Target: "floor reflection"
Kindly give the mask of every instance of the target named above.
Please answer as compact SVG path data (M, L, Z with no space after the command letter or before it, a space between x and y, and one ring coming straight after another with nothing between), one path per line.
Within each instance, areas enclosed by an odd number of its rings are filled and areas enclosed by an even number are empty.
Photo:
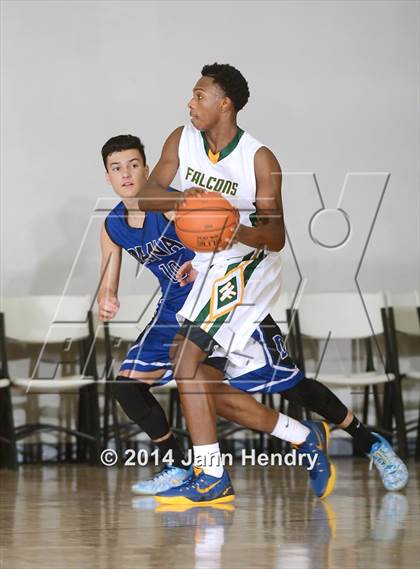
M387 493L382 499L381 507L372 528L371 535L372 539L379 541L392 541L402 537L402 534L408 514L409 508L407 497L401 493Z
M297 567L308 568L323 567L328 568L333 567L332 547L331 546L332 541L336 536L336 514L332 504L326 500L322 501L312 502L311 506L312 510L307 521L300 526L300 532L293 540L289 540L279 546L276 567Z
M337 460L338 477L334 493L325 502L314 498L309 487L305 471L288 468L233 468L231 472L238 498L233 503L210 507L179 507L159 505L152 497L134 497L129 489L136 479L150 474L149 470L116 469L99 469L83 466L23 467L16 473L0 471L0 508L3 566L9 569L76 567L94 569L148 569L261 569L331 569L417 568L420 505L418 484L420 465L410 464L411 481L404 493L386 493L375 472L369 472L366 460Z

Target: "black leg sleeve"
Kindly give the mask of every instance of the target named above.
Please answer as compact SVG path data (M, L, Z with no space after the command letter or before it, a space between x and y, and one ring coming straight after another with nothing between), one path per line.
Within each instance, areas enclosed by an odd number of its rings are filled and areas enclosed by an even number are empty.
M138 425L153 440L158 439L168 434L170 430L168 422L165 413L163 409L157 400L150 392L150 385L135 379L122 376L118 376L113 384L113 393L115 397L128 417Z
M328 421L337 425L343 422L347 415L348 409L328 387L314 379L305 378L294 387L282 394L292 403L299 405L317 413Z

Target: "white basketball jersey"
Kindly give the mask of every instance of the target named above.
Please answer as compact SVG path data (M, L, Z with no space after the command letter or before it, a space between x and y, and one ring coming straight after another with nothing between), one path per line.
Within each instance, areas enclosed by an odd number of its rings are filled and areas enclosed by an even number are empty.
M256 188L254 158L256 151L263 146L248 133L240 130L232 143L221 152L217 161L213 162L206 150L206 142L203 134L192 125L188 124L184 127L179 144L179 169L182 191L196 187L202 188L208 191L215 191L221 194L239 210L241 225L252 226L250 215L255 214ZM214 264L223 259L240 259L255 249L241 243L236 243L233 247L217 253L197 253L193 262L195 266Z

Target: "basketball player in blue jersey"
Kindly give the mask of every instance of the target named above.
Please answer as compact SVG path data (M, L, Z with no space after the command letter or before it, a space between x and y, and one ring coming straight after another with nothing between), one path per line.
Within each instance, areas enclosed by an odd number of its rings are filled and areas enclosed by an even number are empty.
M278 253L284 245L285 239L281 198L281 170L276 158L269 150L237 126L237 113L246 105L249 95L248 85L241 73L230 65L215 64L203 67L202 76L193 89L193 97L189 103L191 124L176 129L165 142L160 159L140 194L139 208L152 211L167 211L176 209L188 195L199 195L204 191L219 191L239 210L240 222L236 235L214 254L200 252L189 264L189 275L184 282L194 284L177 316L182 325L175 339L176 348L171 354L184 411L194 448L194 456L201 468L196 470L193 479L176 488L158 494L157 499L160 503L223 502L233 499L234 493L229 477L222 465L215 427L215 404L212 390L215 382L223 380L223 374L218 374L204 363L214 344L220 346L234 363L240 362L240 353L253 332L253 327L266 316L279 291L280 262ZM314 409L313 395L320 414L337 417L332 420L354 436L361 430L364 450L372 457L389 489L398 489L406 484L408 471L382 437L369 433L343 404L323 385L310 380L299 383L306 385L297 396L305 406ZM312 440L319 449L326 450L328 442L328 427L324 423L311 427ZM167 188L179 170L183 195L167 193ZM327 460L323 466L326 489L334 484L334 468ZM251 217L256 213L262 222L256 227L252 226ZM231 302L226 304L224 296L228 286Z
M161 456L165 456L169 450L172 454L173 464L166 466L153 480L143 482L134 488L138 493L151 494L182 482L188 477L189 473L182 463L184 458L175 438L171 432L164 412L157 400L150 392L150 386L166 383L172 375L168 351L178 327L175 315L184 302L185 294L181 288L174 284L174 275L180 263L195 255L180 244L170 222L171 214L145 213L137 210L137 198L140 188L145 184L148 174L144 147L137 136L121 135L109 139L101 150L108 182L122 201L108 214L101 231L101 282L98 294L99 318L106 322L115 317L119 309L118 288L123 249L139 262L147 265L158 279L162 290L162 297L153 320L141 334L127 354L113 388L116 397L126 414L145 431L158 448Z
M182 465L183 457L176 440L170 431L164 411L149 390L152 385L161 385L172 379L168 350L178 329L175 316L191 288L184 278L177 286L175 275L177 268L187 266L194 254L181 244L170 220L172 214L146 213L137 210L137 196L148 175L144 147L137 137L126 135L112 138L103 146L102 155L108 180L117 194L123 199L106 218L101 235L102 259L102 277L98 297L100 319L111 320L119 310L118 287L123 248L140 263L145 264L158 278L162 291L162 297L156 316L128 352L114 386L117 399L127 415L147 433L158 447L163 457L170 449L174 463L166 466L152 480L140 482L132 488L138 494L151 494L176 486L192 473ZM268 318L255 332L247 349L255 361L248 364L245 370L227 366L231 384L241 390L253 393L280 392L292 402L314 410L331 422L338 424L353 436L362 450L369 450L369 433L345 407L328 388L313 380L302 381L303 375L289 358L280 331L272 319ZM261 405L247 395L222 383L214 395L218 413L232 421L294 443L302 442L309 431L297 422ZM325 475L318 475L318 466L311 471L311 484L317 495L322 496L326 487ZM225 359L214 352L207 362L210 366L223 369ZM391 473L388 465L385 486L396 486L396 475ZM300 452L312 452L309 442L299 445Z

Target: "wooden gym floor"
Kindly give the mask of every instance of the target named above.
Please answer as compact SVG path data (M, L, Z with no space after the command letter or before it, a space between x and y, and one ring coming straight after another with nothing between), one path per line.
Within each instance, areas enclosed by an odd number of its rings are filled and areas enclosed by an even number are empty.
M18 472L0 471L0 569L65 569L69 568L140 569L249 569L253 568L294 569L325 568L354 569L418 568L420 533L420 465L410 462L411 480L403 493L386 493L375 470L369 471L368 460L346 458L335 461L338 475L334 493L324 502L315 499L308 488L305 470L288 467L257 467L236 465L230 469L237 495L235 506L193 508L183 511L174 511L156 504L153 498L134 497L129 488L141 472L142 478L152 471L148 468L125 467L121 469L73 465L21 467Z

